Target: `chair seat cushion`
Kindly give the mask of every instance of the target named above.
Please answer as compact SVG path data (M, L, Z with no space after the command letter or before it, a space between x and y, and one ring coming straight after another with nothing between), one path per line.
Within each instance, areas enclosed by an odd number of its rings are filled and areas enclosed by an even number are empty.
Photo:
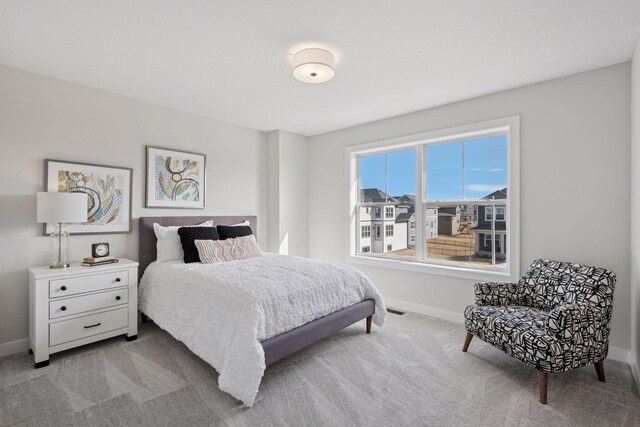
M546 327L547 311L525 306L486 306L470 305L465 310L465 326L468 331L479 338L499 348L509 355L539 370L547 372L554 372L566 370L563 355L565 351L565 345L555 338L547 334Z

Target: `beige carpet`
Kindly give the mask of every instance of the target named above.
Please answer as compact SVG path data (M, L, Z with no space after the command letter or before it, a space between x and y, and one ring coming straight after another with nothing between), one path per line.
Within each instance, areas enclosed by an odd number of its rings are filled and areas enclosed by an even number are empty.
M295 426L410 425L480 425L484 426L513 425L578 425L583 426L640 425L640 401L628 366L617 362L605 361L607 383L599 383L592 367L550 376L548 406L538 404L535 372L475 338L467 354L460 352L465 330L461 325L412 314L390 315L384 328L374 327L372 335L365 335L363 322L346 329L326 340L269 368L265 375L254 408L248 409L216 387L217 373L180 343L152 324L141 325L139 339L129 343L117 338L52 356L50 366L34 371L32 357L25 354L0 359L0 425L127 425L142 426L219 425L242 426L287 425Z

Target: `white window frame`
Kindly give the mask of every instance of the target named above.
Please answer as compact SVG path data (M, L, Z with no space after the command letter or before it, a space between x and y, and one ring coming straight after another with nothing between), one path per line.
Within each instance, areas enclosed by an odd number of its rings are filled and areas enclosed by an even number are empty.
M361 238L370 238L371 236L371 225L362 225L361 228Z
M394 225L385 225L385 237L393 237L394 235Z
M519 277L520 245L520 214L520 175L520 136L519 115L505 118L402 137L346 147L346 194L348 211L346 216L345 231L346 261L352 263L412 271L478 280L515 280ZM494 201L506 205L505 215L510 219L506 224L507 242L506 267L463 266L457 263L448 261L423 260L425 250L422 245L416 244L416 259L392 258L374 254L361 257L357 251L357 210L360 189L359 184L359 156L412 149L416 149L416 170L423 172L417 174L416 207L424 205L424 191L426 184L426 171L424 167L424 147L427 145L473 139L499 135L507 135L507 186L509 193L508 199ZM426 241L426 227L416 227L416 242ZM424 210L416 208L416 224L424 224Z
M483 233L483 242L485 247L489 246L490 248L491 246L491 234L487 233ZM498 247L501 247L501 239L500 234L495 234L495 243L496 241Z
M392 251L393 245L391 244L387 244L387 251Z
M385 209L385 219L393 219L394 217L394 208L392 207L386 206Z
M502 206L496 206L496 222L504 222L506 221L506 217L505 212L506 212L506 208ZM488 206L486 207L485 208L485 222L488 222L492 220L491 215L492 217L493 211L492 206ZM498 219L498 211L501 210L502 212L502 219ZM498 203L500 199L496 199L496 203Z
M371 253L371 247L369 246L365 246L361 248L361 252L364 253Z

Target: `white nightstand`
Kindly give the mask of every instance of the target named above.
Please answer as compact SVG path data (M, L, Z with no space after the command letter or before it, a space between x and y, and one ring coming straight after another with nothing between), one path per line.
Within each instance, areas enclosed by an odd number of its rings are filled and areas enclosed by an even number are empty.
M31 268L29 285L30 317L29 346L34 355L35 369L49 365L49 355L55 353L93 342L120 335L126 335L127 341L135 340L137 336L137 262L121 258L118 263L94 267L85 267L75 264L65 269L51 269L47 266Z

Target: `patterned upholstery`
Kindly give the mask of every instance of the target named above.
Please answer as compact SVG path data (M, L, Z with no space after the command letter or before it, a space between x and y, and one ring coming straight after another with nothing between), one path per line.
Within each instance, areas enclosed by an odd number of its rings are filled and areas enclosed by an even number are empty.
M577 264L547 260L535 260L518 283L476 283L475 288L476 305L470 305L465 310L465 326L467 331L536 369L546 372L560 372L603 360L607 357L614 288L616 279L614 273L605 269Z

